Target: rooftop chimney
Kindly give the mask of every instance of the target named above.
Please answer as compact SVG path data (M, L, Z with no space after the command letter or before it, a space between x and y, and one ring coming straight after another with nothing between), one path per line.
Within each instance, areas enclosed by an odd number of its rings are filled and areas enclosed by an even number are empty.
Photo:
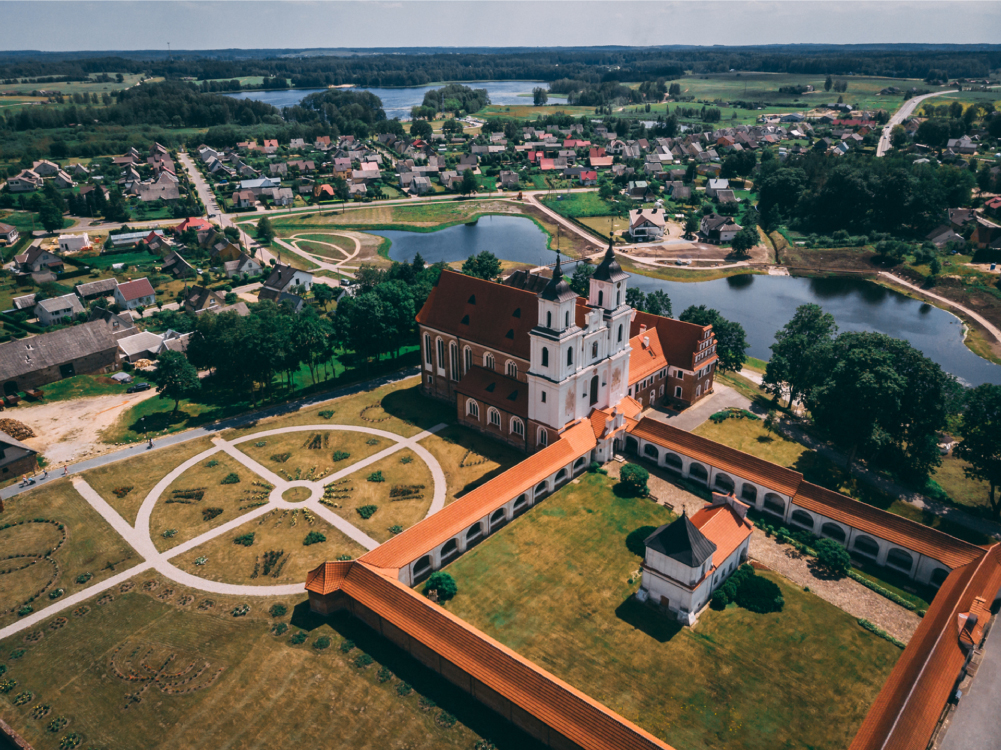
M640 328L639 329L641 334L645 332L647 328L646 324L640 324Z

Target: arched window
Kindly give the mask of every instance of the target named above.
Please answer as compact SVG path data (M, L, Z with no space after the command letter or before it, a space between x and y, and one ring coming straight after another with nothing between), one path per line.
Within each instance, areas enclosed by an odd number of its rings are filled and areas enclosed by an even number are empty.
M664 458L664 463L665 467L677 472L681 472L683 468L683 463L681 458L676 454L670 452L666 452Z
M477 420L479 419L479 410L478 403L470 398L466 403L466 411L467 415Z
M729 493L734 492L735 484L732 478L727 474L720 472L714 477L714 484L716 488L724 492Z
M616 306L618 307L621 303L621 291L617 291L616 296Z
M516 417L512 417L510 424L510 429L511 433L515 434L522 437L524 436L524 424L521 419Z
M785 511L785 503L779 496L773 493L769 493L765 495L763 505L764 509L769 511L778 515L783 515Z
M488 420L491 425L496 427L500 427L501 423L501 419L500 412L496 409L491 406L488 410Z
M464 349L464 373L468 373L472 367L472 351L471 347L467 346Z
M650 457L655 461L659 461L659 451L657 447L649 443L644 446L644 455Z
M432 570L432 561L430 556L426 555L418 560L414 565L413 574L414 581L418 582L428 575L429 575Z
M593 341L591 349L591 355L592 359L598 358L598 343Z
M887 564L892 566L909 572L913 566L913 558L911 554L899 548L892 548L887 555Z
M708 483L708 471L704 466L698 463L692 463L689 468L689 477L703 483Z
M429 334L424 334L425 352L425 358L428 365L432 364L432 359L433 357L431 345L431 338Z
M547 347L543 347L541 354L541 367L549 367L549 352Z
M841 543L844 543L846 538L846 534L842 526L834 523L827 522L821 526L821 533L822 535L835 540Z
M567 328L570 326L570 313L568 310L565 314L565 322L564 327Z
M537 485L534 491L534 497L538 498L549 490L545 482L542 482Z
M573 349L571 348L567 350L567 365L569 366L573 364Z
M441 338L437 338L436 342L437 346L437 365L439 369L444 369L445 363L444 347L444 343Z
M443 562L450 558L458 552L458 547L455 538L452 538L445 543L441 549L440 558L442 562Z
M623 326L620 324L618 328L618 334L617 339L618 343L621 343L623 339Z
M546 327L551 329L552 327L552 313L551 311L547 311L546 316L547 314L546 321L547 319Z
M537 443L541 447L547 446L548 442L548 434L545 429L540 427L538 431Z
M458 380L460 376L459 367L458 345L453 342L450 345L450 365L451 369L450 374L452 380Z
M495 365L494 356L488 352L483 354L483 367L489 370L494 370Z
M518 368L516 363L512 361L508 361L506 364L506 372L509 377L516 379L518 374Z
M603 304L603 291L599 290L598 294L598 298L597 302L598 306L602 306Z
M879 552L879 545L874 539L866 535L861 535L856 537L853 543L853 550L867 556L876 557Z
M492 530L506 523L506 517L504 508L500 508L491 515L490 520L490 528Z
M744 483L741 492L741 499L746 502L752 504L756 503L757 490L755 486L748 483Z
M790 520L796 524L812 530L814 526L814 521L812 516L804 510L798 509L794 509L791 514Z

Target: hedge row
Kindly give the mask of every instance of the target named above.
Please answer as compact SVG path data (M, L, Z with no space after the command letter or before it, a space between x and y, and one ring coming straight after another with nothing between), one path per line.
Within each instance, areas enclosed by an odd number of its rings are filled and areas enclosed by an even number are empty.
M854 570L849 570L848 577L852 579L878 594L911 611L917 611L920 616L923 616L925 610L918 610L917 605L890 591L860 574Z
M896 646L902 649L906 648L906 644L903 642L897 639L873 623L863 618L859 618L858 623L862 628L892 643Z

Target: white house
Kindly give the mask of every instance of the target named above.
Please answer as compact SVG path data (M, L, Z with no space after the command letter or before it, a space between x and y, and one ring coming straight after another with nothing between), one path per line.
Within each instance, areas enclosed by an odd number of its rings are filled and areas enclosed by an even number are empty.
M642 569L642 584L637 596L642 601L648 600L666 610L684 624L693 625L709 602L714 591L745 561L753 525L746 517L748 506L732 497L714 493L714 502L700 510L690 518L685 514L680 518L659 528L645 540L646 553Z
M16 227L4 223L0 223L0 239L8 246L13 245L19 238L19 233Z
M84 308L77 294L71 293L57 297L40 300L35 306L35 312L41 325L48 326L60 323L72 318L77 314L85 312Z
M65 235L61 235L58 240L58 245L59 251L64 253L77 252L91 245L88 234L83 233L78 235L71 234Z
M659 239L663 236L666 224L666 216L663 209L654 208L652 209L638 209L630 211L630 225L629 232L633 239L640 241L649 241Z
M155 303L155 292L147 277L119 284L114 291L114 297L117 304L124 309L135 309L141 306L145 307Z
M729 190L729 180L720 178L718 179L709 179L706 188L706 195L711 198L716 196L720 190Z
M302 286L305 292L309 291L313 282L313 276L308 272L294 268L290 265L278 264L273 269L271 274L258 294L260 300L270 299L277 302L282 293L292 291L295 287Z

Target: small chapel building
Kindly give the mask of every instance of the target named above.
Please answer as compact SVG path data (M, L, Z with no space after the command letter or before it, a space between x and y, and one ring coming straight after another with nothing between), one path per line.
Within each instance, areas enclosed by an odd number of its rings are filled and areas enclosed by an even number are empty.
M709 603L712 595L747 558L753 523L745 517L749 507L732 496L714 493L712 502L689 518L685 513L673 522L660 527L646 539L641 587L637 595L640 601L647 601L668 611L682 623L691 626Z

